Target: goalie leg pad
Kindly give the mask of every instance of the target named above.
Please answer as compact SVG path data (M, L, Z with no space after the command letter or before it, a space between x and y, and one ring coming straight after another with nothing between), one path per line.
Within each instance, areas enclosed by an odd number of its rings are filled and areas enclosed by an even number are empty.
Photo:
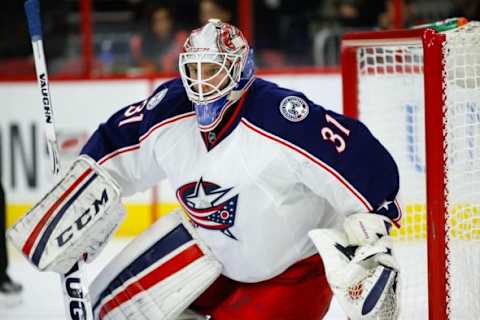
M175 319L202 293L217 279L223 269L220 263L198 237L195 230L184 217L182 212L178 210L160 219L143 233L136 238L115 258L104 269L94 281L90 289L92 296L95 319L124 320L122 319L141 320L164 320Z
M124 212L120 202L120 188L107 172L97 165L94 160L86 156L81 156L75 160L71 167L57 185L48 193L24 216L9 230L7 234L14 246L20 250L32 264L39 269L67 273L82 255L87 254L90 260L99 253L124 216Z

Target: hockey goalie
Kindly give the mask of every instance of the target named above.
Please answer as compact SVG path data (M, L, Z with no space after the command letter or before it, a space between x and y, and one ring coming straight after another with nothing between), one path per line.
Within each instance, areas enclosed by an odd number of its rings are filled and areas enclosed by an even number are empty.
M10 238L37 269L64 273L83 255L89 262L97 256L123 217L121 198L151 187L164 179L168 179L183 210L174 211L162 218L140 235L105 268L90 286L95 319L176 319L187 314L195 315L200 319L228 320L235 319L323 319L334 295L350 319L396 319L398 315L399 269L395 259L389 234L391 227L399 223L401 213L396 198L399 186L398 170L391 156L362 123L331 111L311 101L302 93L277 86L254 75L253 52L237 27L211 19L204 27L192 31L179 58L180 77L162 84L147 98L119 110L96 130L67 174L40 202L9 231Z

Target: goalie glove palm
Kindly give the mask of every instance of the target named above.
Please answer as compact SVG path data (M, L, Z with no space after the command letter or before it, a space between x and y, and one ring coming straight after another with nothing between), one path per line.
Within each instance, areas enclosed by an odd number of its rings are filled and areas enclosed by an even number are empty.
M377 234L377 240L359 241L354 245L347 239L352 239L351 235L347 237L346 233L330 229L319 229L308 232L318 250L324 262L327 278L332 290L343 309L352 320L361 319L396 319L398 315L398 284L399 280L398 265L393 257L391 248L392 244L391 239L387 234ZM348 217L345 226L352 222Z

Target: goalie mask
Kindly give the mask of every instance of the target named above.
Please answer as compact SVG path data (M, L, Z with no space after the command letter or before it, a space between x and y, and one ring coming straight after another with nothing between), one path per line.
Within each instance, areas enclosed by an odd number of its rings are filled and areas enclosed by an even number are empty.
M195 109L200 130L207 131L214 129L222 119L226 110L242 96L254 79L254 72L253 53L242 33L235 27L216 19L210 19L206 25L193 31L185 42L184 51L179 57L179 68L183 84L189 98L193 103Z

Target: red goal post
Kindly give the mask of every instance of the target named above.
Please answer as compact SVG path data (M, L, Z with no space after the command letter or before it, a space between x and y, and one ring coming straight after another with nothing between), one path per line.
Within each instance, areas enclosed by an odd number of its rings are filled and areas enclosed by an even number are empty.
M476 318L472 312L478 312L479 286L461 288L471 280L480 283L480 257L465 258L466 250L473 249L471 254L479 256L480 222L480 93L480 27L475 21L459 28L445 32L438 32L430 28L345 34L342 40L342 66L343 106L345 114L362 120L385 145L393 155L399 165L401 181L401 198L407 197L406 212L411 215L402 230L397 231L397 238L407 238L422 241L422 232L426 232L428 264L426 275L417 275L407 267L402 272L402 277L428 277L428 318L437 320ZM412 299L408 282L403 296L407 301L402 307L405 318L426 318L427 310L413 311L409 309L418 307ZM462 296L462 290L470 291L472 302ZM426 219L426 226L413 225ZM475 276L466 278L464 273L474 272ZM415 259L406 252L406 259ZM471 305L471 311L464 309Z

